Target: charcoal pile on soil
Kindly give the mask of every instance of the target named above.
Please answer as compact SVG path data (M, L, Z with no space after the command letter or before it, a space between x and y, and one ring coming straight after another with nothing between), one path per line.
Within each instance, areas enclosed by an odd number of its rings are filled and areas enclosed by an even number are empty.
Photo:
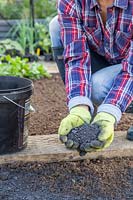
M79 127L73 128L68 135L67 138L68 139L66 143L66 147L76 149L80 152L80 155L84 155L86 151L87 148L89 152L89 149L91 149L91 145L95 143L96 144L99 146L102 146L103 144L103 142L101 142L98 140L98 136L100 132L100 128L99 126L95 124L89 125L85 123L86 124L84 124ZM73 146L71 146L72 144L73 142Z

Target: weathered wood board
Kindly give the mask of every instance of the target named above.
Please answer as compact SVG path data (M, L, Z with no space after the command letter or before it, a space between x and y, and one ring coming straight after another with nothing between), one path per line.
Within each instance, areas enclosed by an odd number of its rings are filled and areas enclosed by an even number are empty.
M116 132L115 134L115 138L113 142L110 147L100 152L87 153L84 157L80 157L78 152L73 150L70 150L66 149L64 145L58 140L58 136L56 134L52 135L43 135L29 136L28 140L28 144L27 148L19 152L11 154L1 155L0 158L0 164L7 163L11 163L17 161L29 162L34 161L42 161L46 163L64 161L71 161L87 159L94 159L100 157L109 158L118 157L122 157L133 156L133 142L126 139L126 132Z

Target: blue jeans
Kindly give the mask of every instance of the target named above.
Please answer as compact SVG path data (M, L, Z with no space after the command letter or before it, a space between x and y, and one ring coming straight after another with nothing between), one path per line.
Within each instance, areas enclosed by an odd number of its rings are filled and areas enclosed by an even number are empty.
M100 106L104 99L107 95L111 88L114 80L116 77L120 72L122 68L122 65L120 64L112 65L110 68L110 64L105 60L103 56L101 56L94 52L90 50L91 57L92 75L92 97L91 101L95 104ZM53 18L49 25L50 36L51 38L52 47L63 47L63 45L61 41L60 32L60 26L58 21L57 16ZM107 107L103 109L103 107L99 107L99 112L101 111L105 111L109 113L114 115L116 117L117 121L119 121L121 117L121 112L119 108L114 108L117 106L114 106L113 108L113 114L112 112L112 107Z

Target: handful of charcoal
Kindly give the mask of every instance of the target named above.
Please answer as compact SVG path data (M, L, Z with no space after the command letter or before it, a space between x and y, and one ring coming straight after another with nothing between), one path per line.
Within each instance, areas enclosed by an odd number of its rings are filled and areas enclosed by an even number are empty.
M78 150L80 155L82 156L86 154L87 152L91 152L92 151L92 147L96 146L101 147L104 145L103 142L102 142L98 140L98 136L100 132L100 128L97 124L93 124L89 125L85 123L85 124L82 125L78 127L72 129L67 136L67 142L65 144L67 148L76 149Z

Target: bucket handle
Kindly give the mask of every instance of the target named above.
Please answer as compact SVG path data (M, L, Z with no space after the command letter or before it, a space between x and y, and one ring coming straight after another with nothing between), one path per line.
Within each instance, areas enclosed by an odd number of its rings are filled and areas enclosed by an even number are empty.
M25 107L24 107L10 99L6 96L4 96L2 97L14 104L21 108L24 108L22 109L26 110ZM35 111L34 107L30 105L29 111L31 112L35 112Z
M14 104L21 108L23 108L25 111L25 107L24 107L17 103L5 96L2 97Z

